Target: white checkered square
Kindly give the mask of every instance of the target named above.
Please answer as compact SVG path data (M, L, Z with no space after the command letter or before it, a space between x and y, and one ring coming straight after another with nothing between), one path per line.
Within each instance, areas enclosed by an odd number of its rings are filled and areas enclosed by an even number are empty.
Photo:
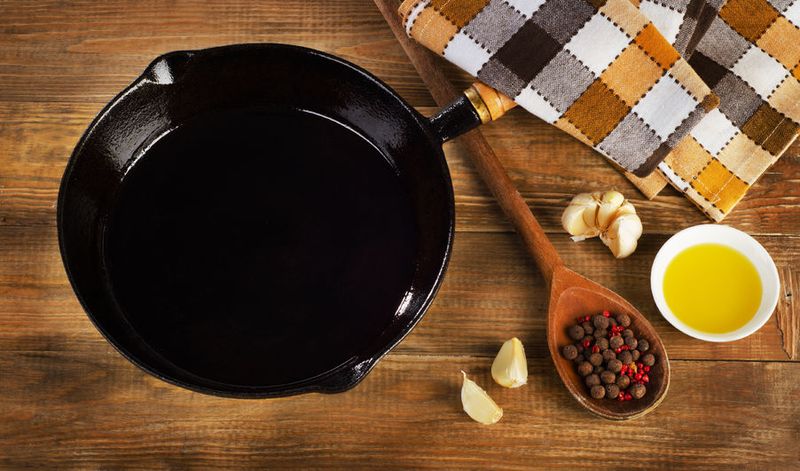
M701 145L713 155L716 156L722 149L739 131L737 127L731 122L717 109L713 109L703 118L691 132L691 134Z
M696 107L697 103L692 96L679 85L668 75L664 75L652 88L632 109L644 122L650 126L663 141L683 122Z
M544 121L551 124L556 122L560 116L560 112L556 109L539 94L528 85L515 99L518 104Z
M547 1L545 0L506 0L507 3L528 18L529 18Z
M690 185L673 171L665 162L661 162L658 166L658 168L669 181L676 187L680 190L686 192L690 187Z
M479 45L462 31L461 29L448 44L444 50L444 57L473 76L477 76L480 69L490 58L491 54L485 49Z
M632 41L627 35L602 14L596 13L564 47L585 65L594 73L599 76L608 66L625 48Z
M783 80L789 72L776 60L771 57L759 48L755 46L751 46L749 50L744 54L734 66L732 72L740 77L756 91L762 99L767 100L773 91Z
M684 19L683 15L675 10L661 4L648 0L643 0L640 4L640 11L647 17L648 17L665 38L672 44L676 42L680 27Z
M795 0L795 2L784 11L783 14L786 18L796 26L800 27L800 0Z

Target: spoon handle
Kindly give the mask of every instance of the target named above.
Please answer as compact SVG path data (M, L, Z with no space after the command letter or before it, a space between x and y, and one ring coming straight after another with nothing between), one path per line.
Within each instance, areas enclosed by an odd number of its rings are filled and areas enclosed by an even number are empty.
M468 148L468 153L476 169L523 240L527 252L531 255L549 284L556 269L563 265L561 258L515 186L492 149L479 130L473 130L460 137L460 143ZM450 102L460 94L435 64L431 53L411 41L405 33L397 13L397 2L390 0L373 0L376 4L417 71L427 86L435 101L442 107Z

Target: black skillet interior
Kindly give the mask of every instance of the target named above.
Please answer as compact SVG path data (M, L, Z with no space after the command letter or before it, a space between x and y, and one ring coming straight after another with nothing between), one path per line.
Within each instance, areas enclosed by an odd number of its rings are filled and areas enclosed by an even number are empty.
M241 397L267 397L314 391L339 392L357 384L380 357L400 341L421 318L441 282L451 248L454 220L452 189L439 138L448 121L432 126L382 83L358 67L318 51L293 46L261 44L233 46L163 55L99 114L75 149L63 178L58 205L59 241L68 276L86 312L105 337L132 362L162 379L201 392Z

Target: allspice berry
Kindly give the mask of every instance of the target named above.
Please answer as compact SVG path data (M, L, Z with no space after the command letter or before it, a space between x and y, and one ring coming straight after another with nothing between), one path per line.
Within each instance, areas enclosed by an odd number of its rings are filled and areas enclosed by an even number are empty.
M573 360L577 358L578 354L577 348L573 345L567 345L562 348L562 354L565 358L569 360Z
M593 365L587 361L584 361L578 365L578 373L582 376L586 376L592 373L593 369Z
M629 346L631 349L635 349L637 347L638 343L637 339L633 337L628 337L624 339L624 341L625 345Z
M592 373L585 378L585 384L589 387L595 386L600 384L600 379L599 375Z
M592 393L592 397L596 399L601 399L605 397L606 395L606 388L603 387L598 384L592 386L591 393Z
M643 355L642 359L642 363L647 366L653 366L655 363L655 358L653 354L648 353L648 354Z
M617 397L619 395L620 389L617 385L618 384L607 384L606 386L605 384L606 393L606 397L612 398L612 399Z
M599 348L601 351L605 350L609 348L609 343L607 338L603 337L597 339L595 343Z
M618 373L621 371L623 362L619 361L621 360L615 359L608 362L608 369L613 373Z
M572 325L568 330L568 335L574 340L582 340L585 334L584 330L581 326L577 325Z
M645 339L643 339L639 341L637 349L641 352L645 352L649 350L650 346L648 341Z
M592 318L592 322L594 326L598 329L600 329L604 330L608 328L609 324L609 318L607 318L601 315L594 315Z
M589 357L589 361L593 366L597 366L601 365L603 361L603 356L599 353L592 353Z
M631 386L629 391L633 398L638 399L642 398L646 393L646 389L645 385L640 383L636 383Z
M627 329L622 332L622 336L625 338L632 337L636 336L635 335L632 330L628 329Z
M632 360L635 361L636 361L640 358L641 352L638 350L634 350L630 352L632 356Z
M629 365L633 360L634 362L632 355L629 351L623 351L618 355L618 359L620 360L622 364Z
M620 348L624 343L624 341L621 336L617 335L613 335L609 340L610 348L615 349Z
M583 328L586 335L592 335L594 331L594 328L590 322L584 322L580 324L582 328Z
M614 351L610 349L607 349L602 351L602 353L603 361L608 362L616 359L616 355Z
M600 378L603 384L610 384L614 383L616 379L616 375L612 372L607 370L600 373Z
M595 338L599 339L600 338L604 338L607 336L607 332L608 333L606 329L595 329L593 334Z
M603 372L605 370L603 366L601 365L596 365L598 366L594 366L593 372L597 374L599 374Z
M617 386L621 389L625 389L629 386L631 381L629 377L625 375L621 375L617 377L616 382Z
M600 385L594 385L596 386L592 386L590 392L592 397L596 399L602 399L606 394L606 388Z
M631 322L631 321L630 317L626 314L622 313L623 314L618 314L615 316L618 323L623 326L626 327L630 326Z

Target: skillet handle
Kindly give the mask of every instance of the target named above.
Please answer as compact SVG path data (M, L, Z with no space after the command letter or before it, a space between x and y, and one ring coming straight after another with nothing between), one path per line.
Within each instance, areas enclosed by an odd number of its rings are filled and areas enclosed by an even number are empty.
M464 91L459 97L443 108L429 120L434 132L443 143L466 132L478 126L500 118L509 110L516 106L515 102L506 96L480 82L476 82Z

